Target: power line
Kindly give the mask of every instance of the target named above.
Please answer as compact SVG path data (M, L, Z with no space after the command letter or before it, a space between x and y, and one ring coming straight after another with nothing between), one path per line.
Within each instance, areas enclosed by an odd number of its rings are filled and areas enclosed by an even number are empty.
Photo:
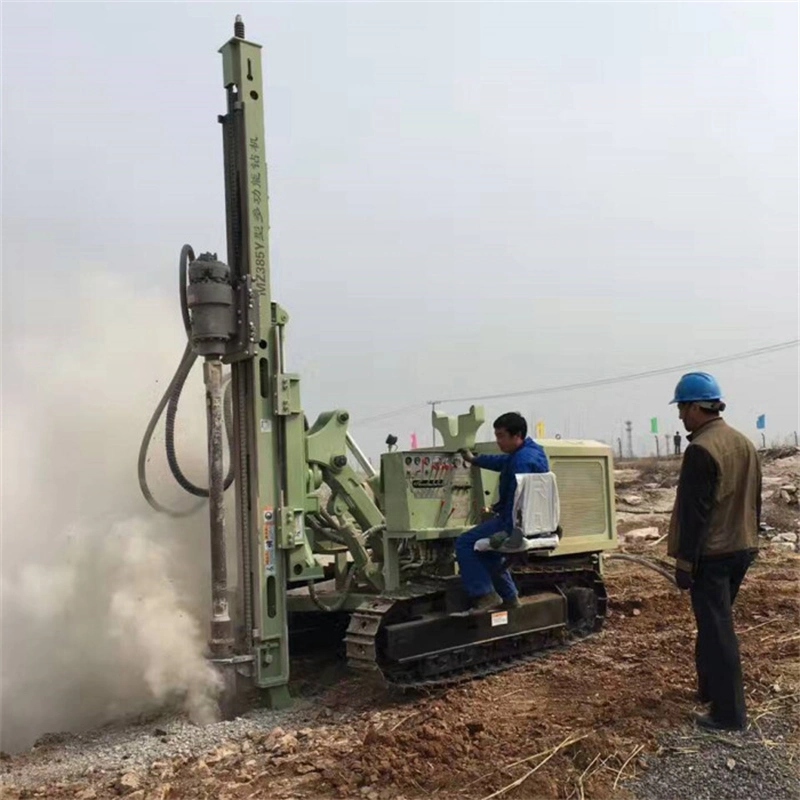
M734 354L680 364L667 367L613 377L543 388L488 395L469 396L417 403L369 417L354 420L355 424L361 425L391 418L410 411L419 410L425 405L501 399L554 393L594 387L646 378L686 369L741 360L796 347L800 343L800 339L794 339Z
M668 367L614 377L544 388L488 395L453 398L437 401L437 403L450 403L518 397L545 394L593 387L635 380L660 375L691 368L740 360L795 347L800 343L800 338L730 355L685 363Z
M414 410L418 410L424 404L418 403L390 411L385 412L369 417L356 419L353 423L360 425L378 421L396 416Z

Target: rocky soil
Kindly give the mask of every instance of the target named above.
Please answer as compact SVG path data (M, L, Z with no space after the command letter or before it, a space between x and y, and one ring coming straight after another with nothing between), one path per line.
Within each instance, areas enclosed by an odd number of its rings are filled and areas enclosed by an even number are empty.
M665 800L675 798L800 798L798 774L798 700L800 696L799 556L795 553L800 526L800 456L793 452L766 458L763 550L743 585L734 613L743 656L750 725L745 734L711 734L694 727L693 621L687 597L656 572L625 560L607 563L610 614L600 635L520 668L454 688L423 694L391 691L351 674L329 654L295 662L294 708L280 712L256 708L237 720L198 728L177 715L129 721L82 734L47 735L30 751L0 760L3 798L117 798L159 800L170 798L362 798L380 800L429 797L482 798L506 797ZM667 563L663 538L679 469L678 459L621 463L617 476L620 550Z

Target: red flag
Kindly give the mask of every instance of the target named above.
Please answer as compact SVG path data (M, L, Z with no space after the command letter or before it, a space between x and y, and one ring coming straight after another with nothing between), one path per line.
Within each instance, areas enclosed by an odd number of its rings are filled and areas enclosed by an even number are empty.
M417 449L418 445L418 442L416 433L412 433L411 436L411 449Z

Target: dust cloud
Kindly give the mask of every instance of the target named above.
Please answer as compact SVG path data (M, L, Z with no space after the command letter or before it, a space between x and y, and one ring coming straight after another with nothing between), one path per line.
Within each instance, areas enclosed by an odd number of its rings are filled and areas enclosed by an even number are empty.
M75 278L76 296L38 295L26 333L4 341L2 440L2 562L0 748L12 752L29 746L44 732L72 731L179 702L199 724L216 716L217 677L204 659L209 589L207 508L179 520L155 514L140 495L136 473L137 450L147 421L176 367L185 341L177 299L135 289L127 280L88 270ZM185 473L198 484L205 485L205 422L199 366L188 381L181 403L176 444ZM175 487L164 465L162 433L154 437L148 476L157 498L175 508L186 508L193 501Z

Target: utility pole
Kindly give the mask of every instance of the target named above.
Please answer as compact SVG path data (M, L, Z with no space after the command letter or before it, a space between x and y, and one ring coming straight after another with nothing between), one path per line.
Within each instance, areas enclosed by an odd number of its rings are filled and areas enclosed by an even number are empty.
M623 451L622 440L619 436L617 439L618 450L619 452L619 459L621 460L623 457Z
M632 421L629 420L625 422L625 427L627 438L627 442L628 454L629 458L633 458L632 435Z
M656 452L657 458L660 458L660 448L658 436L654 436L656 447Z

